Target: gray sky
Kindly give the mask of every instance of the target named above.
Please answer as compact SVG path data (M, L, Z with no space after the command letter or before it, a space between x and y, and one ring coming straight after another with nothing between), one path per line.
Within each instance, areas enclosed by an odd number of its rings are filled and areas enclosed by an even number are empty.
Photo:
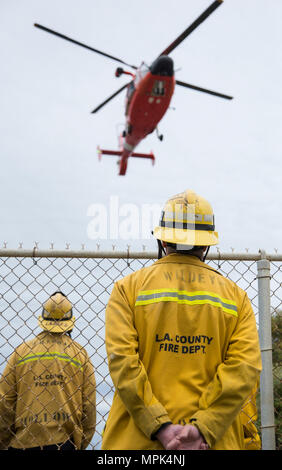
M95 115L89 114L93 108L129 80L125 77L116 78L114 74L117 63L34 28L32 23L37 22L136 65L144 61L149 64L191 23L211 4L212 0L141 1L117 0L1 0L0 13L1 106L0 127L1 156L0 193L0 246L5 240L12 249L20 242L30 249L37 240L40 247L48 248L51 241L58 248L64 248L66 241L76 250L84 242L89 249L96 249L96 241L88 239L87 230L91 217L86 215L92 204L109 205L111 197L118 197L121 204L162 204L169 197L190 187L209 200L213 206L222 251L264 248L272 253L275 247L281 252L281 109L282 99L281 30L282 2L278 0L227 0L171 54L175 66L177 79L232 95L235 99L231 102L176 86L171 106L158 127L165 139L160 143L154 132L136 148L141 152L155 151L156 166L145 160L130 160L126 177L119 177L115 158L107 157L98 162L96 147L117 149L117 135L124 122L124 92ZM144 244L150 249L156 246L152 239L129 241L100 240L100 246L106 248L114 244L122 248L129 244L136 248Z

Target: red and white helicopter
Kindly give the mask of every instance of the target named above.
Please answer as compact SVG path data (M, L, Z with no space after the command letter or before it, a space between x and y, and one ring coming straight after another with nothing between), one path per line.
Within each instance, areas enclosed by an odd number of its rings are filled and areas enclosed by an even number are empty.
M168 55L189 35L212 13L222 4L223 0L215 0L203 13L154 60L150 67L143 62L140 67L129 64L118 58L84 44L48 28L39 24L35 23L34 26L59 37L109 58L133 69L134 73L127 71L120 67L116 69L115 76L119 77L123 74L130 75L132 78L129 83L125 84L93 110L94 114L125 89L127 89L126 94L125 112L126 120L125 128L119 138L119 143L120 149L116 151L110 150L106 150L98 148L98 155L100 159L102 155L110 155L119 156L119 175L125 175L129 157L149 158L154 164L155 158L153 153L148 154L138 153L134 151L137 145L149 134L158 129L157 126L169 107L175 86L177 85L213 95L225 99L232 100L231 96L203 88L184 82L175 79L173 61ZM158 139L162 140L163 136L158 134Z

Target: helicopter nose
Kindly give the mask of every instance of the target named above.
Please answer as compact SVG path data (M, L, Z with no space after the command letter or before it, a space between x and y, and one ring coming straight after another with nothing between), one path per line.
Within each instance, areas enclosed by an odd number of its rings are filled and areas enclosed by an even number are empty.
M169 57L164 55L159 57L154 61L150 67L150 70L153 75L168 76L172 76L174 75L173 64L173 60Z

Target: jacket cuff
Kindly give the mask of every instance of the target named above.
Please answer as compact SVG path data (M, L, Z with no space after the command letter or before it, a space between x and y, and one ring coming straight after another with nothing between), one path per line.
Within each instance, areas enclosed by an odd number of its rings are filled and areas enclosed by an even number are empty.
M171 424L173 423L170 421L167 422L162 424L151 436L151 440L155 440L157 439L156 434L162 429Z
M199 432L201 433L209 447L210 448L214 446L216 441L216 436L212 429L212 425L210 428L208 425L204 420L202 420L200 416L194 415L195 416L190 419L191 424L198 428Z
M150 439L157 433L162 425L168 423L172 423L165 409L162 405L158 403L148 407L141 413L135 417L135 421L138 426L146 436Z

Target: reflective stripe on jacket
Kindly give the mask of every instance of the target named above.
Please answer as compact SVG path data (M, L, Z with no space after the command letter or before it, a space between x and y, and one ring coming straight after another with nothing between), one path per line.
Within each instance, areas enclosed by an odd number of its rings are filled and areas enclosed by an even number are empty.
M16 448L27 448L62 443L71 438L77 449L85 449L90 442L95 430L96 415L95 400L95 380L93 367L85 349L65 334L54 334L44 331L33 339L24 343L17 348L9 360L0 381L0 450L10 446Z
M102 449L162 449L161 444L151 438L162 424L168 422L184 424L191 421L200 429L211 449L244 449L243 427L239 417L240 409L257 381L261 367L260 352L255 318L248 296L238 286L195 257L176 254L169 254L149 267L142 269L116 282L106 309L106 343L110 373L116 390L103 437Z

